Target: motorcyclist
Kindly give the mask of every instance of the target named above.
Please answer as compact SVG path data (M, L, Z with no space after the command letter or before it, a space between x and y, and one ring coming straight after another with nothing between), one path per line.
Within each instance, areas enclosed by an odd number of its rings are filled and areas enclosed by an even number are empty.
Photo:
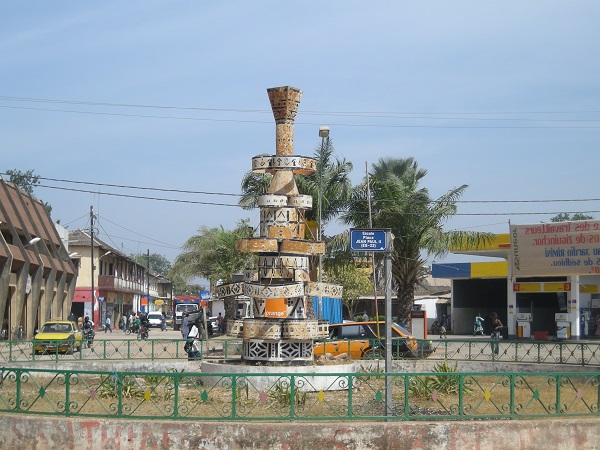
M87 316L86 316L83 323L83 332L84 338L87 342L89 348L95 336L94 328L94 324L92 320Z
M138 339L142 338L143 339L147 339L148 337L149 322L146 314L145 313L141 313L139 318L140 322L140 326L138 334Z

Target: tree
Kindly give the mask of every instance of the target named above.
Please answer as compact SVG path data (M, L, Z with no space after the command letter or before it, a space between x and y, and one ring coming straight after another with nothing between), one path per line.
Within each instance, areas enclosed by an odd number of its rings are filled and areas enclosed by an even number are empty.
M34 174L34 170L31 169L25 172L23 172L17 169L12 170L6 170L5 174L9 176L9 182L13 183L22 190L31 195L33 195L34 188L40 184L39 181L40 177ZM45 208L49 215L52 210L52 206L50 204L43 202Z
M183 246L184 251L177 257L172 270L185 279L190 279L194 277L202 277L207 279L211 282L211 286L215 285L218 280L225 282L231 282L234 274L246 269L255 269L257 258L255 254L248 252L240 252L236 250L235 244L240 239L252 237L253 228L249 226L249 219L238 221L235 230L225 230L222 226L214 228L200 227L198 235L190 237ZM237 303L233 298L225 300L225 312L226 318L235 318L237 309Z
M356 310L360 301L359 297L372 291L372 280L369 272L364 269L360 268L352 261L348 261L348 263L333 263L330 259L325 266L324 280L328 282L343 285L342 303L346 308L348 312L348 317L353 318L357 312Z
M167 258L159 254L153 253L148 256L147 254L131 254L129 258L133 260L137 263L145 267L148 267L148 258L150 261L150 269L154 272L164 276L171 270L171 263Z
M197 296L199 291L200 291L206 288L202 285L196 284L190 284L183 278L179 275L172 269L165 275L172 282L173 290L173 295L177 296L182 295L192 295Z
M337 216L350 197L352 190L352 186L349 175L352 170L352 163L334 156L334 148L331 140L327 139L321 156L321 144L315 148L313 157L316 161L316 172L311 175L295 175L295 181L300 194L312 196L313 201L312 210L306 212L306 219L318 221L318 213L322 185L322 220L324 225ZM272 176L268 174L259 174L247 171L242 180L242 194L238 205L245 209L257 208L258 204L258 197L267 193Z
M22 190L26 192L31 195L34 189L39 183L39 179L40 177L34 174L34 170L29 170L25 172L15 169L13 170L6 170L5 174L9 175L9 181L17 186Z
M559 214L551 218L550 221L553 222L573 221L582 220L591 220L595 218L592 216L586 215L582 213L575 213L571 219L569 213L559 213Z
M412 158L400 159L386 158L373 165L369 178L373 228L390 228L393 235L392 270L392 282L397 291L398 309L397 313L399 320L408 323L414 297L414 293L427 272L427 264L421 255L422 251L437 257L446 254L451 245L458 248L488 241L491 237L489 233L466 232L445 232L442 228L445 222L457 212L456 203L466 189L465 185L452 189L436 200L432 200L426 188L420 188L419 184L427 172L419 168L417 162ZM341 220L358 228L369 228L367 185L366 180L355 187L346 211L341 215Z

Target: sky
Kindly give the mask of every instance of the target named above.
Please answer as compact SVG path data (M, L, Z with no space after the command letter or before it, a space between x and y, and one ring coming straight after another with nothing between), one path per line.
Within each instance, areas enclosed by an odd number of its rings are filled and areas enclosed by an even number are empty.
M381 158L414 158L428 174L421 182L434 199L463 184L468 185L455 216L446 223L444 229L507 233L509 222L519 224L546 222L559 212L581 212L600 218L599 172L600 168L600 1L517 1L311 1L102 1L1 1L0 7L0 170L32 170L42 179L33 194L52 206L52 217L70 230L89 227L90 206L94 209L99 238L126 253L159 253L173 263L185 241L203 226L231 229L244 217L258 226L258 211L245 211L236 206L242 178L255 155L275 153L275 127L266 89L287 85L302 89L303 95L295 125L295 155L314 156L320 145L319 126L328 126L336 155L353 163L352 180L357 184L370 166ZM331 222L326 230L331 233L347 230L346 225ZM444 260L459 263L464 256L448 255Z

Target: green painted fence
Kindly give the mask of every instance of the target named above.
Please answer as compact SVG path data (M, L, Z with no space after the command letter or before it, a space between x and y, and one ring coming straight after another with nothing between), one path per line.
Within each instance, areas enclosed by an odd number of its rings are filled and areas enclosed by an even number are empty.
M497 355L492 354L491 341L484 339L440 339L438 340L419 340L419 349L413 352L400 350L401 346L394 342L394 359L411 358L426 358L433 361L492 361L537 364L585 366L600 367L600 342L574 341L534 341L528 340L498 341L499 351ZM91 347L74 345L73 351L64 351L58 347L48 350L36 351L35 341L0 341L0 364L15 362L46 362L50 360L79 361L115 361L138 360L165 361L186 359L187 355L184 350L185 341L178 339L157 339L147 340L125 339L104 340L96 339ZM202 359L222 359L239 358L242 347L241 339L212 339L200 341ZM382 347L376 339L369 344L374 348ZM315 358L322 356L315 349Z
M276 374L209 374L177 372L173 369L161 373L56 370L13 368L0 368L0 412L8 413L105 418L222 421L322 421L455 420L578 417L599 417L600 373L458 373L449 363L439 363L433 373L397 373L387 374L370 371L348 374L286 374L284 370ZM389 388L392 399L386 403L386 392Z

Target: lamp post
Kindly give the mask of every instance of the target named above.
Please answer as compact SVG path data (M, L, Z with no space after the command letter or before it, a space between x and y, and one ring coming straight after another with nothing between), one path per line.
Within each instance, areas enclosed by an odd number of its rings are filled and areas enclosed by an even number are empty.
M319 161L319 193L318 216L318 241L322 241L322 211L323 189L323 157L325 142L325 138L329 139L329 127L323 126L319 130L319 135L322 139ZM322 310L322 296L321 289L319 289L318 306L318 313L317 317L320 321L323 317ZM319 253L318 282L322 283L322 264L323 254Z

